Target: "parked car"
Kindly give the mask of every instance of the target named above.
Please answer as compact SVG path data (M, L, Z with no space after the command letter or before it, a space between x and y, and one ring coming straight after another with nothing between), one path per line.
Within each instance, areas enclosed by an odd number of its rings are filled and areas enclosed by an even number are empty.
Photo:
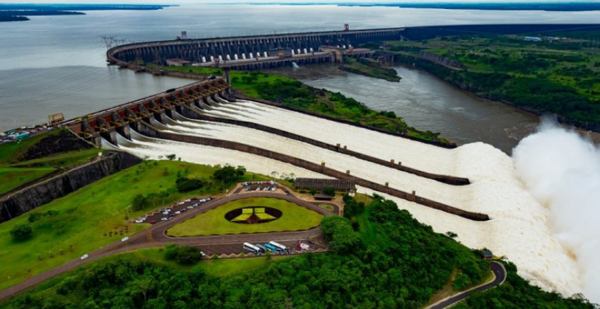
M121 241L124 242L130 239L128 238L130 237L124 237L124 239L123 237Z
M200 251L201 256L204 257L207 255L202 251Z
M81 256L81 260L87 259L89 256L88 254L83 254L85 255Z
M178 215L182 212L178 211L177 211L173 214Z
M157 222L154 220L150 220L149 222L150 224L154 224Z

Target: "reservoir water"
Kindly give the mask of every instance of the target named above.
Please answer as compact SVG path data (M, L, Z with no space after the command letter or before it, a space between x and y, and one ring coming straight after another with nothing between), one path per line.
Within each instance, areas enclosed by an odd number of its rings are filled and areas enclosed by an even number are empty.
M81 16L51 16L33 17L27 22L0 23L0 131L26 125L45 122L48 114L62 112L68 118L77 116L189 83L190 80L151 76L105 66L106 47L100 36L111 36L132 42L139 41L173 39L184 29L191 38L342 29L343 23L349 23L352 29L366 28L444 24L525 23L591 23L600 20L600 12L510 12L362 7L261 5L187 5L156 11L110 11L90 12ZM462 144L480 140L490 143L507 152L536 122L535 118L506 107L468 98L466 94L453 90L428 75L400 68L404 80L399 84L390 85L385 82L354 75L321 78L303 77L309 84L343 92L359 99L375 109L393 110L416 128L440 132L445 136Z

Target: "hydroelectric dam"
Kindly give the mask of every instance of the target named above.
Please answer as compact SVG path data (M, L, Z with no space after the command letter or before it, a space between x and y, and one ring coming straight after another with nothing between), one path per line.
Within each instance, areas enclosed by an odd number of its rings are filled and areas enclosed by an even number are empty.
M107 53L108 64L129 67L139 72L147 69L138 63L149 63L163 65L170 63L182 65L219 67L243 70L261 69L277 67L287 65L291 66L293 61L299 64L311 64L337 62L341 62L343 56L362 57L371 55L372 51L357 47L366 43L397 40L402 39L403 28L368 29L364 30L346 30L341 31L311 32L303 33L263 35L204 39L182 39L167 41L147 42L122 45L110 49Z
M140 158L161 159L173 154L183 161L201 164L244 166L250 171L278 178L294 177L312 177L350 179L355 182L360 193L379 195L392 201L438 233L455 232L458 241L472 248L487 248L504 255L519 266L519 273L533 283L546 289L559 289L568 285L575 276L570 270L569 257L547 228L542 206L534 200L516 176L513 160L498 149L480 142L460 146L421 142L400 134L394 134L321 115L317 115L272 102L249 99L231 89L227 69L250 70L305 63L336 62L347 56L365 57L370 51L360 48L367 44L451 31L479 33L483 28L479 26L449 26L445 27L400 28L338 31L294 34L137 43L114 47L107 52L108 63L140 72L158 73L146 64L168 65L168 61L182 65L224 68L224 76L211 78L64 122L75 134L100 147L128 152ZM493 31L504 33L516 33L529 27L494 26ZM177 72L180 77L201 78L196 75Z

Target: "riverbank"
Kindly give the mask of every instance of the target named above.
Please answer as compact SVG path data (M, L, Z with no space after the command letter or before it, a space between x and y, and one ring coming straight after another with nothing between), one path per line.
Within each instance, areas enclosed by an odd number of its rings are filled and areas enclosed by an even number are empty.
M392 82L400 82L401 78L394 69L390 67L386 67L382 65L377 61L373 59L367 58L362 58L358 59L350 57L346 57L342 66L340 66L340 69L351 73L363 75L370 77L381 79Z
M482 98L504 103L537 115L548 114L555 114L560 122L600 133L600 80L597 76L600 71L600 59L596 51L596 43L592 40L597 31L554 33L552 37L530 37L527 42L522 36L511 36L497 35L477 37L468 36L448 37L420 41L386 42L386 52L395 54L395 61L399 64L413 66L429 73L459 88L470 92ZM454 63L459 65L450 67L442 63Z

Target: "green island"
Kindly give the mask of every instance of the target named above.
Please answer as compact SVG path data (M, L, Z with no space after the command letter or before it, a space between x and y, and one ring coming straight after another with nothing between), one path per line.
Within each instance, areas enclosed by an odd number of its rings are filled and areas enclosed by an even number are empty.
M448 236L434 233L430 227L419 223L406 211L398 209L396 204L378 197L362 198L368 205L347 196L343 199L350 211L345 218L334 216L324 218L321 227L325 236L330 242L331 252L320 254L310 253L281 259L271 256L241 260L228 260L212 259L184 266L168 259L173 247L146 249L103 259L77 269L41 284L34 289L5 303L0 304L0 308L63 308L67 307L106 308L357 308L423 308L441 289L455 293L489 279L489 262L480 259L478 251L468 249ZM508 275L507 281L499 287L486 292L475 294L464 302L459 304L457 308L594 308L594 306L578 298L563 299L559 294L544 292L528 283L516 274L516 266L504 262Z
M53 175L57 173L85 163L98 156L98 152L103 152L82 141L66 130L57 130L35 136L17 143L8 143L0 145L0 176L3 180L0 184L0 195L33 182L45 176Z
M290 202L283 200L271 198L247 198L227 203L184 222L176 225L167 231L167 235L174 237L188 236L211 235L276 232L285 231L304 230L317 227L322 219L322 215ZM229 221L225 218L226 214L233 210L252 206L269 207L282 211L282 216L274 221L258 224L242 224Z
M385 66L381 64L376 60L369 58L361 58L345 57L343 64L340 69L351 73L363 75L370 77L381 79L393 82L399 82L401 79L393 68Z
M416 66L460 88L484 98L504 102L534 113L552 113L557 115L561 121L587 129L600 131L600 55L597 41L600 31L576 31L560 33L544 33L539 42L524 40L524 36L508 35L477 35L442 37L428 40L385 42L385 52L395 54L397 63ZM442 65L423 57L423 53L433 54L446 61L454 61L460 63L465 68L459 69Z
M308 86L297 80L282 76L255 71L251 72L231 71L231 83L234 89L249 98L260 99L276 102L286 106L323 115L329 116L359 124L391 132L404 134L417 139L445 144L452 143L435 132L427 131L421 131L410 126L392 111L374 111L362 103L341 94ZM203 76L223 74L222 69L193 67L179 67L173 66L165 67L148 64L146 66L154 70L170 71L197 74Z

